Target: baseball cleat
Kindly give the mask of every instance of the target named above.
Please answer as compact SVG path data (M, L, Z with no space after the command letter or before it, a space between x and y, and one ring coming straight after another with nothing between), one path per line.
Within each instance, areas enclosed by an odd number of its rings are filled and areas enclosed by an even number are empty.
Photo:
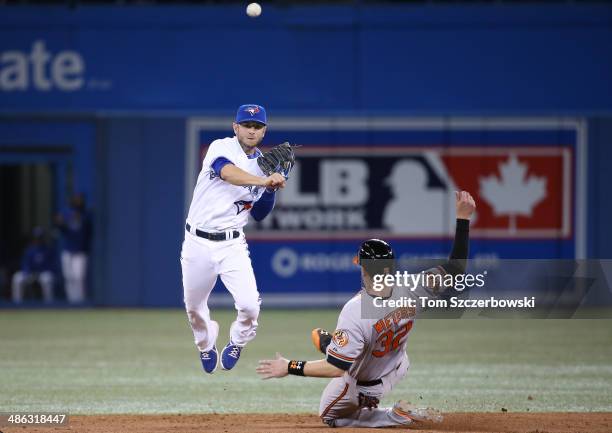
M394 414L402 418L414 421L425 421L437 423L442 422L443 418L442 414L436 409L428 407L418 407L406 401L400 400L394 405L392 410Z
M218 365L218 351L215 346L209 351L200 351L200 357L203 368L205 372L211 374L217 369Z
M313 344L317 350L326 355L327 346L331 343L332 338L329 332L321 328L312 329L311 336Z
M221 365L222 369L227 370L231 370L235 366L239 359L241 353L242 347L234 344L230 341L223 350L221 354Z

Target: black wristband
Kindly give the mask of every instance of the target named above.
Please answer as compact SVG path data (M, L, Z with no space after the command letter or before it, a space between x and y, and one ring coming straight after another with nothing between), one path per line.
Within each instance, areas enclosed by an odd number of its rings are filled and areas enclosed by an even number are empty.
M456 219L456 227L455 236L452 249L450 256L450 260L455 259L464 260L468 258L469 248L469 225L470 221L465 219Z
M454 239L451 253L448 261L441 265L448 274L457 275L465 272L469 253L469 229L470 221L466 219L461 219L457 218L456 223L455 237Z
M307 361L303 361L291 360L288 364L288 374L300 376L304 376L304 368L306 364Z
M462 231L469 231L470 221L469 219L463 219L457 218L456 221L456 229Z

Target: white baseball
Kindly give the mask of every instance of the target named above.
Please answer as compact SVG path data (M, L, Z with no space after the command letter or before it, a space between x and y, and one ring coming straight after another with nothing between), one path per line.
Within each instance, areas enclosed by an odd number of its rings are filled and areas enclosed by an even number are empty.
M254 18L259 16L261 14L262 10L261 6L257 3L253 2L255 3L251 3L247 6L246 11L247 15Z

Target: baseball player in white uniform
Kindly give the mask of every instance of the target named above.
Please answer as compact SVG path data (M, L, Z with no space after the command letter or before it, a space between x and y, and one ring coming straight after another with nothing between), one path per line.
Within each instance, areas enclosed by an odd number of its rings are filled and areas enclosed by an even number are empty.
M261 301L256 282L243 229L251 213L256 220L262 220L273 208L276 188L284 188L286 180L279 172L266 177L256 161L262 154L257 147L265 136L267 121L265 109L260 105L248 104L239 107L233 126L234 136L213 141L208 149L197 181L185 226L185 238L182 246L181 257L185 307L205 373L212 373L216 370L220 359L221 367L226 370L232 369L238 361L242 348L256 336ZM219 275L233 297L238 318L231 325L228 342L219 357L216 345L219 329L218 323L211 319L207 301Z
M373 319L363 318L362 302L371 303L374 297L390 297L394 288L387 288L385 293L373 289L373 276L392 273L394 254L388 243L378 239L370 239L361 245L356 261L361 266L362 280L362 290L345 304L340 314L333 336L321 329L312 330L313 343L318 350L326 354L326 358L314 361L287 360L277 353L276 360L260 360L257 371L264 379L284 377L289 374L304 376L333 378L324 390L320 403L319 415L326 424L333 427L387 427L410 424L420 421L442 421L442 416L437 410L429 408L419 408L401 400L392 407L379 408L380 399L392 389L407 373L409 362L406 352L407 340L419 308L398 308ZM469 220L475 209L475 203L470 194L464 191L456 195L457 222L455 238L449 262L425 272L443 275L449 273L454 275L464 273L468 254ZM439 294L440 288L416 287L415 296L430 296Z

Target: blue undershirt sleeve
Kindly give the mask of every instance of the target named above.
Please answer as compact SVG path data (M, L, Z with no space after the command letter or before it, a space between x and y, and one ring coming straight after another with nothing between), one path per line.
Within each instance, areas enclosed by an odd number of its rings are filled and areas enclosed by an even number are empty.
M233 164L230 160L224 157L218 157L212 162L211 167L216 175L221 178L221 171L224 166L228 164Z
M251 210L251 214L253 218L257 221L261 221L270 213L274 206L275 202L275 191L266 191L262 195L260 199L256 202L254 204Z

